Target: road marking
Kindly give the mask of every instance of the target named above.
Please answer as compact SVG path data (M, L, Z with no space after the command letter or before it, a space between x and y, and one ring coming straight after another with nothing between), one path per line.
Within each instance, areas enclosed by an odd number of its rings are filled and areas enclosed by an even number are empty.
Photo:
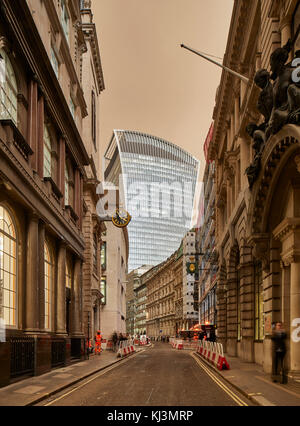
M154 389L153 387L148 398L146 402L147 404L149 402L151 397L154 390Z
M62 399L76 391L93 381L102 376L108 372L126 363L141 353L145 351L143 350L133 355L129 358L123 360L107 368L101 372L101 373L87 381L79 386L75 387L75 388L59 397L48 403L43 406L49 406L58 401Z
M238 405L243 406L249 406L243 400L230 389L218 378L203 364L197 356L192 353L190 354L202 369L210 376L212 380L214 380L216 384L234 400Z

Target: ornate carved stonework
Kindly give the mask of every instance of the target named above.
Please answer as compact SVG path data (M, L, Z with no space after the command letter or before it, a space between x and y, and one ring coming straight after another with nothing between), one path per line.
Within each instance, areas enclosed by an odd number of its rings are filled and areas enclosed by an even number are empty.
M262 177L261 178L259 186L257 189L255 203L253 213L254 217L252 227L252 233L256 234L262 232L263 226L263 214L268 194L269 185L273 178L277 166L280 162L283 155L289 150L294 151L294 146L299 144L299 141L293 137L286 137L276 144L273 149L268 156L268 159L264 168Z
M280 131L288 123L300 125L300 83L295 82L293 75L296 69L290 61L286 65L292 45L292 41L290 40L284 47L276 49L271 55L270 62L272 74L270 75L268 71L264 69L258 71L255 76L254 81L261 91L257 105L258 110L264 118L264 122L259 125L251 122L246 129L247 133L252 137L255 154L253 163L247 168L246 173L248 177L250 189L252 188L261 170L261 157L265 147L268 143L269 138ZM300 51L297 51L294 59L300 58Z
M269 271L270 265L270 238L269 234L254 234L249 240L249 245L252 247L253 251L253 257L262 262L262 266L264 271Z

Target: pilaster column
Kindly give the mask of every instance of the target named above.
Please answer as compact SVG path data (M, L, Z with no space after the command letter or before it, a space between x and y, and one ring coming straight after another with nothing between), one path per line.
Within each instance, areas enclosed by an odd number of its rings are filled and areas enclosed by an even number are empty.
M57 275L56 298L56 334L66 334L66 243L61 240L58 251L57 270Z
M81 287L82 281L81 279L82 263L81 259L77 258L75 262L74 269L74 289L73 287L74 302L72 305L72 319L73 317L72 326L73 324L72 335L73 337L78 335L82 336L81 323Z
M37 171L37 167L38 155L37 151L38 129L37 121L38 111L38 83L32 79L29 84L28 92L29 92L28 120L28 129L27 136L28 142L30 146L33 151L33 155L31 157L31 165L33 169Z
M39 317L38 313L39 297L38 273L39 259L39 231L38 227L39 223L39 216L35 213L31 213L29 216L27 232L26 262L26 278L25 322L25 331L30 332L35 332L39 331Z
M65 145L66 145L64 137L60 137L59 142L59 149L58 170L58 185L59 189L63 195L61 202L62 202L62 206L64 207L65 203L65 177L66 157L66 149Z
M39 258L38 268L39 270L38 276L39 288L39 326L40 330L45 330L45 262L44 254L45 246L45 225L43 221L40 221L39 226L38 244Z

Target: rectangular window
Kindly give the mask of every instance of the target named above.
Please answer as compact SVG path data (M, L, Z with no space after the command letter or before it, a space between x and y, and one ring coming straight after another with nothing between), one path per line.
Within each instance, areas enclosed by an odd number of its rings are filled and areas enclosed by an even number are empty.
M101 269L104 270L106 269L106 242L103 242L101 246Z
M98 251L98 245L97 236L98 235L94 234L93 239L93 269L95 274L97 275L98 271L97 262L98 255L97 257Z
M70 20L66 5L66 1L65 0L61 0L61 24L66 38L69 45L69 34Z
M106 303L106 277L102 277L101 279L100 290L103 296L104 296L101 301L101 303L105 305Z
M52 175L52 146L50 134L46 125L44 123L44 173L43 171L44 177L51 177Z
M55 73L57 78L59 78L59 65L57 57L55 52L53 48L54 47L51 47L51 51L50 60Z

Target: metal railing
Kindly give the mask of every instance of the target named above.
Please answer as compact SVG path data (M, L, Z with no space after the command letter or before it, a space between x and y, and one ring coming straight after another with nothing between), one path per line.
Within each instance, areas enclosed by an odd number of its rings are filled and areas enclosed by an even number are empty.
M51 341L51 367L55 367L62 366L65 364L66 352L66 341L63 339L56 339Z
M10 374L12 378L24 375L34 375L35 348L35 339L31 337L13 337L13 336L9 338L10 344Z

